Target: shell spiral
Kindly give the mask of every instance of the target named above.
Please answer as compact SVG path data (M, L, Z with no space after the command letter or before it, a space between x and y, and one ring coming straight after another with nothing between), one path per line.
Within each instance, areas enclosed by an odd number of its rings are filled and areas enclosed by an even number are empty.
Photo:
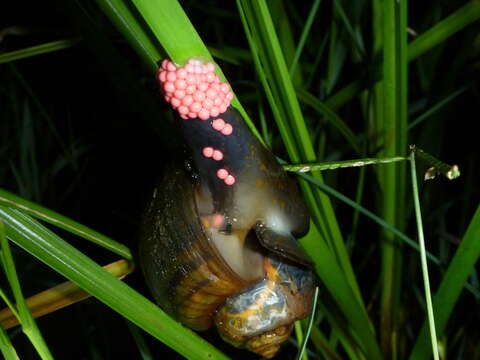
M182 68L165 59L158 75L165 98L177 112L185 143L185 157L172 164L155 190L145 213L141 229L139 254L143 273L155 299L164 310L190 328L201 331L216 326L222 338L235 346L247 349L268 358L272 358L290 334L293 322L306 316L310 309L313 295L314 277L309 267L310 261L295 239L308 231L309 215L295 185L270 153L250 132L239 112L229 104L233 96L228 84L220 82L213 65L193 59Z

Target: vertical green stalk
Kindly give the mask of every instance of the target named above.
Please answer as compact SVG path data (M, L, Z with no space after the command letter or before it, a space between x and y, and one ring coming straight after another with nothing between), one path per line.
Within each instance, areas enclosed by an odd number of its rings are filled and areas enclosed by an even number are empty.
M383 117L377 120L378 124L377 128L384 130L381 135L383 148L380 157L396 156L405 152L407 131L407 66L408 62L407 49L407 0L383 0ZM400 243L391 233L382 233L382 260L381 281L382 285L381 302L381 335L382 347L387 358L397 359L398 321L400 310L399 296L401 280L402 263ZM405 205L404 201L405 181L405 164L393 164L384 166L379 173L379 181L382 187L380 203L383 217L385 221L395 226L402 232L405 224Z
M19 360L19 358L15 350L6 331L0 326L0 351L4 357L5 360Z
M432 346L433 354L435 360L439 360L439 354L438 347L435 324L431 295L426 254L423 230L423 225L420 206L415 161L415 152L412 151L410 155L411 174L414 204L420 249L420 254L422 270L422 273L424 281L425 294L427 309L427 313Z
M433 299L433 308L435 309L436 331L439 337L443 335L448 321L461 294L464 286L480 256L480 207L479 205L459 246L444 275L441 283ZM428 344L429 324L425 322L416 341L409 359L412 360L425 360L430 358L432 349Z
M0 256L2 267L14 295L18 312L19 320L22 326L22 330L34 346L42 360L53 360L51 353L40 332L23 296L10 249L6 235L4 223L0 220L0 245L1 251Z

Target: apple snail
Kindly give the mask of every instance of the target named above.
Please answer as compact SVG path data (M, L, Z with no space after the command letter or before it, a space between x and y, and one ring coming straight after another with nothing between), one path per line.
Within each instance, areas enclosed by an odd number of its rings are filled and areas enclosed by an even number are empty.
M182 67L167 59L162 62L158 75L164 97L177 113L185 144L183 158L172 163L154 191L144 216L141 228L139 253L142 270L154 298L165 311L189 328L200 331L216 326L221 337L236 347L245 348L267 358L273 357L281 345L289 336L294 322L307 316L311 308L314 284L310 260L296 240L308 231L309 216L295 183L285 172L268 149L250 132L239 111L230 104L233 94L229 85L219 80L213 64L191 59Z

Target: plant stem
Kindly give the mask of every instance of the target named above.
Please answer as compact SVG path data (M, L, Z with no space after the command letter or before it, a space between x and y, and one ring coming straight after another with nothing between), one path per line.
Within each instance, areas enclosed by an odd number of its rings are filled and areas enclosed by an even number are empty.
M413 196L416 219L418 235L420 247L420 255L422 270L425 292L428 319L430 331L433 354L435 360L439 360L439 354L438 347L435 324L431 295L430 285L429 280L424 237L423 230L423 226L418 192L418 188L415 164L415 153L413 150L410 155L410 159L412 183Z

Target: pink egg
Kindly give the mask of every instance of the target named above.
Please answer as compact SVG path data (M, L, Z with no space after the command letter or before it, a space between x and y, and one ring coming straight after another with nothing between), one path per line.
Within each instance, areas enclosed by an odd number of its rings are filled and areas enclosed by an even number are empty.
M193 98L196 100L194 101L202 102L205 98L205 93L200 91L196 91L193 95Z
M182 100L182 104L186 106L187 107L189 107L193 102L193 97L190 95L185 95L185 96Z
M218 97L217 96L214 100L214 104L217 108L218 107L223 103L222 99L221 99Z
M178 79L184 79L186 78L188 73L187 72L185 69L182 68L177 70L176 75Z
M224 104L222 104L221 106L220 104L219 110L220 114L225 113L228 107L228 106Z
M215 76L214 74L209 72L209 73L206 74L205 78L206 82L211 83L214 81Z
M177 90L175 90L174 95L177 99L182 99L186 94L184 90L181 90L177 88Z
M234 184L236 180L235 179L232 175L228 175L224 180L225 184L229 185L230 186Z
M190 74L194 72L194 67L193 65L189 63L190 64L185 65L184 69L189 73L190 73Z
M193 112L198 113L202 108L201 104L197 102L193 102L189 107L190 111Z
M175 87L173 83L171 82L168 82L164 83L164 88L165 92L169 93L174 91L175 89Z
M196 86L194 85L188 85L186 89L185 88L186 94L193 94L196 90Z
M227 136L232 134L233 130L233 128L231 124L226 124L221 131L223 133L221 134L227 135Z
M183 119L188 119L188 116L183 114L182 114L179 116Z
M225 124L225 121L223 119L219 118L217 119L216 119L212 122L212 126L215 130L220 131L224 128Z
M209 87L207 83L201 83L198 85L198 89L201 91L205 92L208 88Z
M168 59L164 59L161 64L161 65L163 69L167 69L167 64L168 66L169 61Z
M211 88L209 88L206 92L206 96L211 99L214 100L217 96L217 91Z
M210 109L210 113L211 117L215 117L219 115L219 109L217 107L213 107Z
M183 106L179 106L177 110L178 110L178 111L181 115L185 115L189 113L189 111L187 107L182 105Z
M215 68L214 64L212 63L207 63L205 66L207 70L207 71L214 72Z
M167 70L170 71L175 71L176 69L176 67L170 60L167 65Z
M175 108L176 108L181 105L181 101L178 98L174 97L172 98L171 99L171 105Z
M210 117L210 112L206 109L202 108L198 113L198 118L200 118L202 120L208 120Z
M165 72L164 70L160 72L158 77L161 82L165 82L166 80L166 70Z
M188 85L195 85L196 83L196 77L192 74L188 74L185 79Z
M223 159L223 154L222 152L218 150L214 150L212 154L212 158L217 161L219 161Z
M176 80L176 76L175 72L168 72L166 76L166 77L168 81L173 82Z
M224 216L220 214L214 214L212 217L212 226L215 228L220 228L224 221Z
M197 113L191 112L189 112L188 115L189 118L193 118L192 119L197 117Z
M233 98L233 94L232 92L228 92L225 97L227 100L232 100Z
M204 147L202 151L203 155L208 158L212 157L212 156L214 153L214 149L211 147Z
M223 180L224 179L226 179L228 175L228 171L225 169L222 168L217 171L217 177Z
M230 85L229 87L228 83L222 83L220 86L220 90L225 94L227 94L230 90Z
M178 89L182 89L180 90L186 89L187 85L187 82L183 79L177 79L175 82L175 87Z
M212 100L208 98L204 98L206 99L202 102L203 108L204 108L208 110L212 108L213 104L214 105Z

